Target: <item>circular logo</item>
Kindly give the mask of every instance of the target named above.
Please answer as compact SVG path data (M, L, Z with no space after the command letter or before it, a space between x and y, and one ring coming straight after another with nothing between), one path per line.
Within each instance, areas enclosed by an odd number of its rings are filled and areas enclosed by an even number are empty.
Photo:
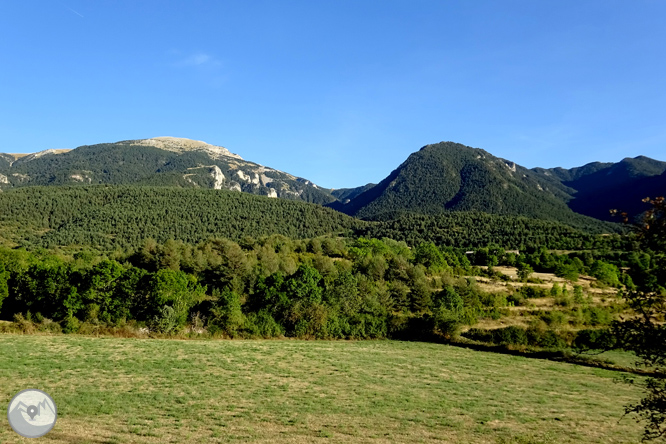
M8 419L11 426L15 432L24 437L33 438L41 437L50 431L55 426L57 415L57 411L56 406L52 398L46 393L40 390L34 389L28 389L20 392L14 396L8 407Z

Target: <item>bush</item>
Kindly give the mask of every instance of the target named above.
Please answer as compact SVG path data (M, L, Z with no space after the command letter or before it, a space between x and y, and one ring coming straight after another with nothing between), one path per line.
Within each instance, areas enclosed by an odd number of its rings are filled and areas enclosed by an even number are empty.
M584 307L583 312L584 317L586 325L599 326L605 326L610 325L613 319L611 312L607 308L599 307Z
M472 328L462 334L463 337L480 342L491 343L493 342L492 330L481 329L477 328Z
M239 332L245 325L246 320L241 310L240 298L237 293L230 290L226 290L220 293L216 289L213 294L217 295L217 300L211 310L211 317L208 323L210 331L216 333L221 331L232 337L237 336Z
M556 297L554 301L555 305L564 307L568 307L572 304L572 300L566 295L562 295L557 297Z
M525 329L524 327L514 326L491 330L486 330L473 328L462 334L466 338L482 342L500 345L525 346L532 346L548 348L563 348L567 346L567 340L555 331L546 329L541 325L537 325Z
M542 298L548 296L548 292L544 289L539 287L529 286L522 286L518 291L526 298Z
M420 316L416 316L403 314L389 316L388 327L388 335L391 339L408 340L425 341L432 340L434 335L434 318L426 314Z
M261 310L257 313L251 313L247 315L245 329L251 336L266 338L272 338L284 336L284 329L273 317L267 310Z
M607 329L587 329L578 331L573 343L574 348L581 350L605 350L613 348L616 343L616 337Z
M65 333L77 333L79 330L80 326L80 322L76 317L72 316L68 316L65 320L61 322L62 326L62 331Z
M462 324L459 312L453 311L442 306L435 310L434 317L434 327L435 333L443 336L448 339L456 337L460 334L460 329Z
M582 286L578 285L574 285L573 292L574 290L573 298L573 302L576 304L584 304L585 300Z
M524 295L520 292L516 292L511 294L507 297L507 302L512 305L515 306L521 306L525 304L525 299Z
M557 310L552 310L552 311L541 313L540 317L548 326L555 327L560 326L566 323L567 317L565 313L561 311Z
M504 345L528 345L528 339L525 328L514 326L510 326L504 328L498 329L493 332L493 342Z
M166 305L161 308L161 309L158 315L154 316L149 323L149 327L151 331L167 334L175 333L177 329L181 326L180 320L181 316L172 306Z
M14 328L15 328L21 332L26 333L34 333L35 329L34 323L30 319L26 319L21 313L16 313L13 317L13 324ZM26 316L29 317L29 312L27 312Z

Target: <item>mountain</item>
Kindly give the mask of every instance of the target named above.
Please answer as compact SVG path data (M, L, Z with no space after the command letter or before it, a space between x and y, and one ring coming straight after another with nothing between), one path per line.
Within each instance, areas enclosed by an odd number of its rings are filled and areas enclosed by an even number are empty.
M150 139L133 140L84 146L71 150L47 150L27 155L0 154L0 190L15 187L43 185L124 184L224 189L322 204L337 200L329 191L318 187L310 181L246 160L223 147L188 139L169 137L158 137Z
M645 157L627 158L617 163L592 163L571 169L557 168L546 169L542 168L527 169L511 161L496 157L484 150L450 142L443 142L426 146L409 156L407 160L376 186L346 190L336 195L338 201L327 205L347 214L366 219L385 220L397 217L402 213L436 215L451 211L478 211L501 215L518 215L563 222L580 228L590 224L603 227L585 216L608 221L618 221L610 216L609 209L621 209L633 215L643 212L648 207L640 201L647 196L666 195L666 163ZM344 193L348 193L347 201L341 202Z
M413 154L380 183L334 190L324 189L305 179L246 160L223 147L188 139L169 137L153 138L83 146L70 150L47 150L31 154L0 154L0 191L30 186L97 185L130 185L227 190L325 205L355 217L386 220L407 213L434 215L452 211L478 211L501 215L524 216L561 222L582 228L596 222L583 216L610 221L609 209L626 210L631 216L642 213L647 207L641 199L666 194L666 163L642 156L624 159L617 163L594 162L577 168L525 168L511 161L496 157L484 150L450 142L428 145Z
M591 163L581 167L569 169L556 168L550 169L537 168L533 170L544 177L555 178L561 181L562 188L571 190L568 205L573 211L603 220L614 220L610 214L609 209L616 209L625 211L633 217L648 209L650 206L641 202L644 197L666 196L666 163L643 156L633 158L626 158L616 163Z
M558 180L554 180L504 159L498 158L481 149L474 148L451 142L444 142L423 147L409 156L407 160L377 185L359 194L348 203L337 207L345 213L367 219L384 219L389 215L405 212L436 215L446 211L479 211L503 215L519 215L563 222L579 226L591 223L588 219L571 211L565 203L570 197L567 190Z
M368 190L377 184L372 183L368 183L368 184L354 188L347 188L335 189L330 192L341 204L345 204L360 194Z

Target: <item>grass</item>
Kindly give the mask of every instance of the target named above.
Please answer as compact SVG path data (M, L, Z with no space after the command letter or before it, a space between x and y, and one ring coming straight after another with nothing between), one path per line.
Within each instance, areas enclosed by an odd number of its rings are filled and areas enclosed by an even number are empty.
M77 336L1 335L0 340L0 400L3 406L22 388L39 388L50 394L57 403L59 417L55 428L41 440L45 442L86 443L179 442L337 443L638 443L642 429L630 418L621 419L624 404L640 399L637 387L614 382L617 372L533 359L482 352L436 344L387 341L336 342L283 340L266 341L156 340L81 337ZM0 427L0 443L29 441L13 433L5 419Z

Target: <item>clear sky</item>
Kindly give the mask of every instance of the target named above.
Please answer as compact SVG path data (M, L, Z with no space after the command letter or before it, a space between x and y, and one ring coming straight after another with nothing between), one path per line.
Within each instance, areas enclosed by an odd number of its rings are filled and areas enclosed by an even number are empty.
M556 0L495 1L289 0L180 0L0 0L0 152L26 152L160 136L186 137L224 146L247 159L301 176L325 187L350 187L381 180L412 152L429 143L452 141L479 148L527 167L574 167L593 161L617 161L640 154L666 161L666 1Z

